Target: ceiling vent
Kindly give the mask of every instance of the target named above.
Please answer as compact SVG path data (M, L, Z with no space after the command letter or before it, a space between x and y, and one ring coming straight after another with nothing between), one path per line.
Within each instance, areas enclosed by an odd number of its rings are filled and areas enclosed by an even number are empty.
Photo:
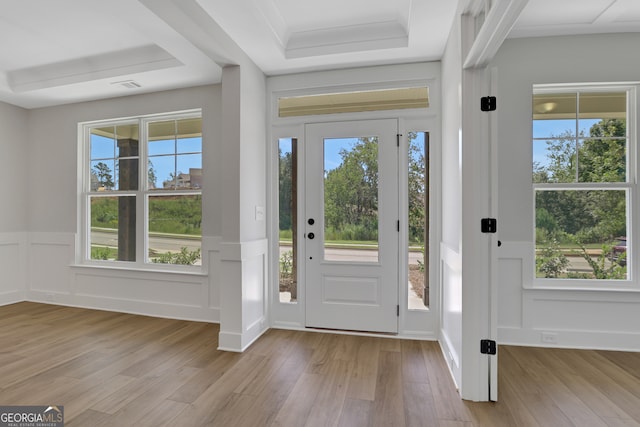
M134 89L139 88L142 86L140 84L135 81L131 80L127 80L125 81L113 82L110 84L115 85L119 85L125 88L130 89Z

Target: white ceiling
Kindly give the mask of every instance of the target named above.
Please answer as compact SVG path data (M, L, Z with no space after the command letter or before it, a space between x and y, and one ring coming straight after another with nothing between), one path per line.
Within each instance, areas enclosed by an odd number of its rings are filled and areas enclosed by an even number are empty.
M220 82L222 64L232 61L240 48L268 75L357 66L437 60L441 58L457 6L454 0L109 0L3 0L0 14L0 100L27 108L31 108ZM511 37L640 31L640 0L530 0L511 32Z

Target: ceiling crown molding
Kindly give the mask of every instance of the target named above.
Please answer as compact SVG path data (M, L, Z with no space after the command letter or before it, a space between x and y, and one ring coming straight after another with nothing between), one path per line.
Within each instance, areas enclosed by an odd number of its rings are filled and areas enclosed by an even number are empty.
M95 56L87 57L39 66L11 71L7 73L7 79L10 89L16 93L26 92L68 85L102 79L181 66L184 65L163 49L155 45L148 45Z
M281 11L273 0L253 0L253 4L257 9L265 20L276 39L282 48L284 49L288 40L290 32Z
M408 47L409 39L406 27L396 21L381 22L297 32L291 33L285 51L286 58L296 58L371 50Z

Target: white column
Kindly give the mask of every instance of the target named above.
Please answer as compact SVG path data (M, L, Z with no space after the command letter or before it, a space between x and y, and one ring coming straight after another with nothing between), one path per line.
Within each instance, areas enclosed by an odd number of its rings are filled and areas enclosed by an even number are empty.
M253 64L227 66L223 69L222 84L222 119L221 176L222 234L220 272L220 322L219 349L242 352L267 329L267 259L266 220L258 211L264 212L266 187L266 151L265 147L266 125L265 76Z

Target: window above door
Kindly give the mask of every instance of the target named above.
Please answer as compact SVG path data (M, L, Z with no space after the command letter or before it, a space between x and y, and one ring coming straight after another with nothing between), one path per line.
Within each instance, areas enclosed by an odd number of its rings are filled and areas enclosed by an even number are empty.
M429 91L427 86L422 87L416 87L378 90L369 90L313 95L282 97L278 99L278 117L296 117L300 116L377 111L420 108L429 108Z

